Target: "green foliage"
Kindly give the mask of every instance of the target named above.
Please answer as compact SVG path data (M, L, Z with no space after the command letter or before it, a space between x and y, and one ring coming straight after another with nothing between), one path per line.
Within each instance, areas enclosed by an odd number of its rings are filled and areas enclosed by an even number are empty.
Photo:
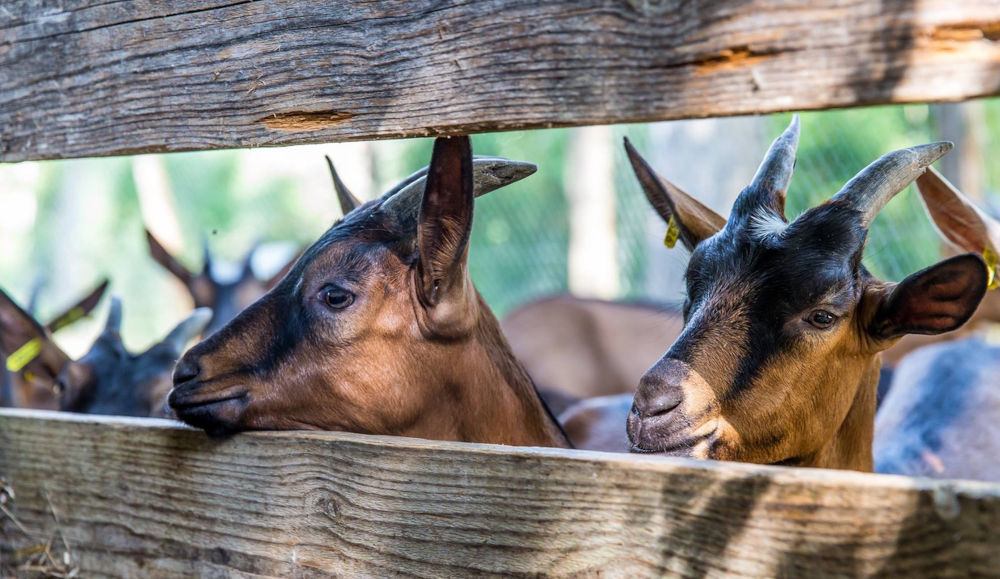
M896 149L937 140L927 105L908 105L805 113L801 114L802 132L796 169L788 195L786 210L790 219L806 210L827 200L859 171L885 153ZM896 281L940 259L941 241L921 205L919 198L912 185L894 198L873 222L865 255L865 265L876 275L887 280ZM776 136L787 124L790 115L775 115L772 119L772 131Z

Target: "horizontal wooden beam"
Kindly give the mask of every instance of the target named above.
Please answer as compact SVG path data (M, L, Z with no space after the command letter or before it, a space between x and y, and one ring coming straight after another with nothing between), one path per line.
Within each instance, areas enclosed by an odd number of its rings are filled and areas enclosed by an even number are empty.
M999 485L572 451L451 443L333 433L257 433L216 440L166 421L95 417L0 409L0 474L13 494L0 513L0 565L16 568L42 557L41 565L78 567L80 576L316 576L332 572L352 576L379 576L394 571L420 576L462 576L483 574L641 576L748 576L793 577L878 575L897 576L987 576L1000 568L1000 489Z
M459 3L439 0L293 1L180 0L135 3L123 0L8 0L0 11L0 161L57 158L453 134L559 126L632 122L907 102L963 99L1000 93L1000 5L997 0L757 0L745 2L612 0L483 0Z

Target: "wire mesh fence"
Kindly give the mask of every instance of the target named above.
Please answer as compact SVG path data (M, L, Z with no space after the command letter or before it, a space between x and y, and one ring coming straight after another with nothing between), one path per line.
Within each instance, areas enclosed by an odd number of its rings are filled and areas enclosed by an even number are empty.
M768 117L690 121L621 126L585 134L579 129L559 129L474 136L474 152L536 162L540 168L533 177L479 199L472 239L470 269L478 288L500 317L523 302L548 294L575 291L623 299L675 301L681 298L685 251L662 246L665 225L651 210L635 180L620 141L627 136L659 172L725 215L741 186L749 181L770 140L787 125L789 114ZM191 307L181 287L149 258L143 234L142 176L131 157L0 165L0 285L22 303L41 280L40 317L56 311L104 275L112 278L112 292L124 297L126 341L138 347L154 341ZM175 154L160 159L179 225L179 258L194 269L200 267L203 238L224 261L238 262L254 242L262 241L266 250L254 264L264 276L293 251L317 237L340 216L322 155L329 153L359 195L370 198L428 162L431 139L291 148ZM786 203L789 218L828 198L859 170L890 149L936 140L945 135L958 140L957 162L944 167L946 175L971 192L982 192L985 207L1000 187L999 171L991 165L1000 132L1000 100L986 100L954 105L914 105L803 113L798 165ZM874 223L864 261L879 277L896 281L938 259L942 246L911 186L890 203ZM573 204L579 196L568 188L597 184L603 210L574 224ZM100 311L93 322L68 329L61 338L76 355L99 330ZM613 156L606 166L578 153L584 139L595 138L610 140L593 145ZM576 262L591 266L582 278L571 270L572 241L591 243ZM146 225L162 216L146 209ZM585 276L603 278L589 284Z

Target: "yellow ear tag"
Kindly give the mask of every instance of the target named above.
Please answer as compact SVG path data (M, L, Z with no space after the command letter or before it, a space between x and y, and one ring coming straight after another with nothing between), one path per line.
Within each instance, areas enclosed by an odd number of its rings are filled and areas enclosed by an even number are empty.
M679 228L673 215L672 214L668 222L668 226L663 243L668 248L673 248L675 245L679 235Z
M983 256L988 268L988 289L991 290L997 289L1000 285L1000 279L997 278L996 272L998 261L998 256L991 248L987 247L983 252Z
M7 369L12 372L18 372L38 356L42 348L42 340L39 338L33 338L20 347L7 358L6 365Z

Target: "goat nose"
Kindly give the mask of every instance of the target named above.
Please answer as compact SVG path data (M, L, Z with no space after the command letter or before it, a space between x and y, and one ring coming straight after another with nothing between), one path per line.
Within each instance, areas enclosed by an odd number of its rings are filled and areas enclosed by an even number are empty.
M677 408L682 402L680 390L659 382L655 383L644 378L641 382L634 400L634 411L639 417L648 418L665 415Z
M173 376L173 381L175 385L181 384L197 378L201 371L200 365L197 360L189 356L185 356L175 365Z
M676 409L683 402L683 389L681 385L690 372L690 366L679 360L667 358L661 360L642 376L635 395L634 404L639 418L648 418L665 415Z

